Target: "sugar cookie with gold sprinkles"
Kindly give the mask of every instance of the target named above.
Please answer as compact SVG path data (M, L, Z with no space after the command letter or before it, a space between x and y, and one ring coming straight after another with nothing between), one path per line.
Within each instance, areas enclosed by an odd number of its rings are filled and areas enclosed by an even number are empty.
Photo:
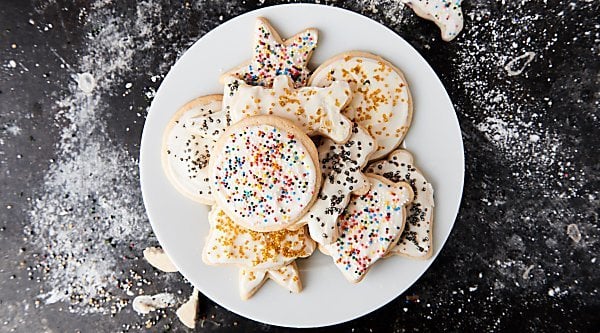
M326 87L335 82L344 81L349 82L352 92L352 99L343 112L350 119L356 122L368 130L378 143L378 151L371 156L371 160L380 159L400 145L411 124L413 109L412 99L406 79L401 71L383 58L366 52L352 51L340 54L331 58L316 69L309 79L309 86Z
M209 213L210 230L203 249L202 256L203 262L209 265L236 265L254 270L262 270L278 268L291 263L296 259L310 256L315 248L315 243L309 237L305 227L294 230L284 230L269 232L257 232L244 228L229 218L223 209L215 205Z
M336 142L341 143L346 142L351 132L352 122L342 114L342 109L351 101L351 91L348 83L341 81L332 83L323 88L307 87L296 89L292 86L292 80L287 76L281 75L275 77L272 88L248 85L244 81L231 77L225 78L223 108L228 111L232 121L236 122L247 117L257 115L273 115L288 119L301 128L310 136L319 134L330 138Z

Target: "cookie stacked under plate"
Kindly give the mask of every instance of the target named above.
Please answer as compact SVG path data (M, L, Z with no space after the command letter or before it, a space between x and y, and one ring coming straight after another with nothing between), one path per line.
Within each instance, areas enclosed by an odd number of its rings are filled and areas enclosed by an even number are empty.
M257 19L252 60L222 75L224 94L200 97L188 103L174 115L165 132L163 148L163 167L172 184L183 194L195 201L213 206L209 215L210 231L204 246L203 261L209 265L232 264L240 267L240 296L248 299L268 277L293 292L299 292L302 288L295 259L311 256L318 243L322 252L328 254L349 281L359 283L373 264L383 257L395 254L421 259L429 258L432 252L431 230L433 214L433 188L414 165L413 157L407 150L399 149L412 120L412 102L407 82L400 70L378 56L363 52L347 52L329 59L310 75L307 64L317 44L318 34L315 29L308 29L284 41L265 19Z

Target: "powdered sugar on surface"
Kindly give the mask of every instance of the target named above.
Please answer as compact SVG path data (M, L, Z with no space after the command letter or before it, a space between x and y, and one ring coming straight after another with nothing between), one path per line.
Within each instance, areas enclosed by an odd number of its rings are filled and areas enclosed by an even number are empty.
M591 186L600 176L586 165L578 162L590 152L580 145L586 134L581 123L573 123L569 116L556 111L565 110L588 115L597 126L597 114L581 105L569 104L570 95L580 89L582 80L599 80L578 69L576 75L588 75L583 77L566 78L556 77L559 69L550 59L581 38L591 39L593 34L597 45L600 26L577 24L577 17L590 9L591 2L569 4L569 12L563 7L537 1L483 1L472 4L466 15L468 26L456 43L456 56L452 58L451 90L464 97L464 103L456 104L467 146L467 156L474 159L466 175L473 185L465 187L464 214L477 214L478 225L464 228L463 232L472 233L473 241L486 243L488 251L480 252L475 260L489 266L488 276L494 283L488 284L490 301L511 293L517 293L531 303L546 304L541 296L549 286L561 289L550 297L582 296L598 293L589 287L593 280L580 274L579 260L589 261L599 245L598 216L586 208L597 203L598 189ZM449 252L466 253L470 247L468 243L456 244L451 239ZM580 49L572 53L573 58L590 51ZM573 30L565 34L564 23ZM474 282L481 272L472 272ZM548 25L546 20L556 20L557 24ZM578 237L574 230L584 230ZM581 242L567 242L574 237ZM500 321L491 327L502 327ZM507 72L507 64L514 66ZM494 305L489 303L490 314Z
M399 27L402 23L405 14L410 14L410 10L406 11L405 6L400 0L360 0L358 1L348 2L346 5L355 10L365 15L370 16L374 15L388 27L392 29Z
M152 32L155 27L149 20L160 12L161 6L157 3L139 2L136 12L136 20L132 22L120 16L108 2L95 2L89 11L82 9L80 16L82 23L93 27L88 35L84 54L77 63L70 65L73 80L68 83L68 93L54 105L56 111L55 122L61 126L60 139L57 145L56 159L52 161L39 192L43 194L34 202L30 213L31 223L26 232L32 245L38 246L43 255L36 268L43 273L40 279L45 283L40 296L46 303L65 302L72 304L68 310L78 313L114 313L129 303L129 296L143 291L140 287L147 283L133 283L136 272L127 272L122 269L133 255L141 255L142 247L135 247L153 240L139 190L138 159L108 135L106 115L109 105L104 98L119 85L135 66L135 52L147 52L153 45ZM114 112L132 112L127 109Z

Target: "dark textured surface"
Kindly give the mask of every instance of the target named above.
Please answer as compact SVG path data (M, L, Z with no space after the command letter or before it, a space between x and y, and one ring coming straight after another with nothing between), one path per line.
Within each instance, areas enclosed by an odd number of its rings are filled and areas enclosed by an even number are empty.
M600 29L600 4L596 1L469 1L464 4L465 29L453 43L442 42L436 27L392 0L336 2L331 3L366 15L395 30L420 52L440 76L456 108L462 129L466 153L466 179L462 206L450 239L429 271L402 296L366 317L332 328L341 331L537 331L598 331L600 327L598 240L599 187ZM159 273L141 258L143 248L157 244L144 215L136 166L145 114L156 88L172 64L196 40L222 22L247 11L274 3L152 1L136 3L45 1L4 1L0 11L0 331L71 331L184 330L171 308L140 317L129 305L135 293L174 292L181 303L192 290L178 274ZM281 331L285 329L254 323L224 310L201 295L197 331ZM526 52L534 52L533 60L520 75L508 76L504 64ZM89 271L106 269L114 273L86 275L69 263L79 261ZM81 74L88 72L95 78L95 87L81 86ZM85 276L108 277L85 283Z

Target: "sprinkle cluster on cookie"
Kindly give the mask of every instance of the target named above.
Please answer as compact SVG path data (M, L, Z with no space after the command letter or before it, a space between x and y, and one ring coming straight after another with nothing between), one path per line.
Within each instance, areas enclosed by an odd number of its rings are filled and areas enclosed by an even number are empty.
M184 195L203 204L214 204L214 199L209 183L208 166L212 148L216 140L209 134L218 131L213 124L203 127L198 119L212 117L219 120L219 126L227 126L227 120L221 120L217 115L225 115L221 108L222 95L210 95L197 98L183 106L170 120L163 139L162 155L163 167L167 176L173 185Z
M412 154L406 150L400 149L393 152L389 155L387 160L381 160L368 166L367 172L380 175L394 182L405 181L411 185L414 193L414 199L409 206L406 225L399 242L397 246L390 251L390 254L412 257L423 259L429 258L432 254L432 227L434 203L433 196L433 188L430 182L428 182L421 171L416 168Z
M352 92L352 99L344 111L345 115L368 130L371 135L377 140L378 150L372 155L370 159L378 159L383 157L400 145L411 123L412 117L412 101L407 82L401 71L387 61L376 55L364 52L353 51L340 54L330 59L317 68L311 76L309 83L316 86L324 87L336 82L342 81L349 82Z
M375 262L387 254L390 249L395 246L403 230L406 219L405 206L412 200L413 194L412 189L405 182L393 183L379 176L369 175L370 188L367 193L355 197L350 202L346 210L339 218L341 233L335 242L323 246L326 252L333 257L335 263L349 281L356 283L360 281Z
M258 232L247 229L234 222L221 208L215 205L209 214L210 232L203 251L203 261L209 265L233 264L255 269L271 269L281 267L290 263L296 258L309 256L315 249L314 243L308 236L303 227L297 230L289 230L285 229L271 232Z
M306 81L310 72L307 67L308 62L313 52L317 45L318 37L318 33L316 29L307 29L283 41L275 29L270 25L268 21L262 18L258 18L256 22L252 59L248 62L224 74L222 79L228 76L233 76L244 81L248 84L254 86L271 86L276 76L283 75L290 77L294 83L294 87L301 87L306 85Z
M338 144L329 139L322 140L318 146L319 158L323 174L323 184L318 196L316 203L312 206L303 219L307 222L311 236L318 244L328 244L335 241L339 235L339 229L337 225L338 216L345 210L352 193L357 194L363 194L369 187L369 181L362 172L362 168L366 165L368 158L377 148L377 144L367 131L355 123L349 140L343 144Z
M215 199L237 223L256 231L270 231L279 230L289 227L305 213L315 199L321 181L316 149L312 141L293 124L283 119L270 116L258 116L244 119L229 128L221 137L214 147L220 152L211 162L209 168Z
M291 84L291 79L283 74L274 78L272 89L259 86L251 86L240 80L233 77L226 77L225 82L223 108L228 110L231 118L234 123L244 118L257 115L269 115L278 116L290 120L300 127L309 135L321 134L328 137L337 142L342 143L348 140L352 125L351 121L342 114L342 109L347 105L351 98L351 93L348 83L344 81L335 82L323 88L311 87L306 87L295 89Z

